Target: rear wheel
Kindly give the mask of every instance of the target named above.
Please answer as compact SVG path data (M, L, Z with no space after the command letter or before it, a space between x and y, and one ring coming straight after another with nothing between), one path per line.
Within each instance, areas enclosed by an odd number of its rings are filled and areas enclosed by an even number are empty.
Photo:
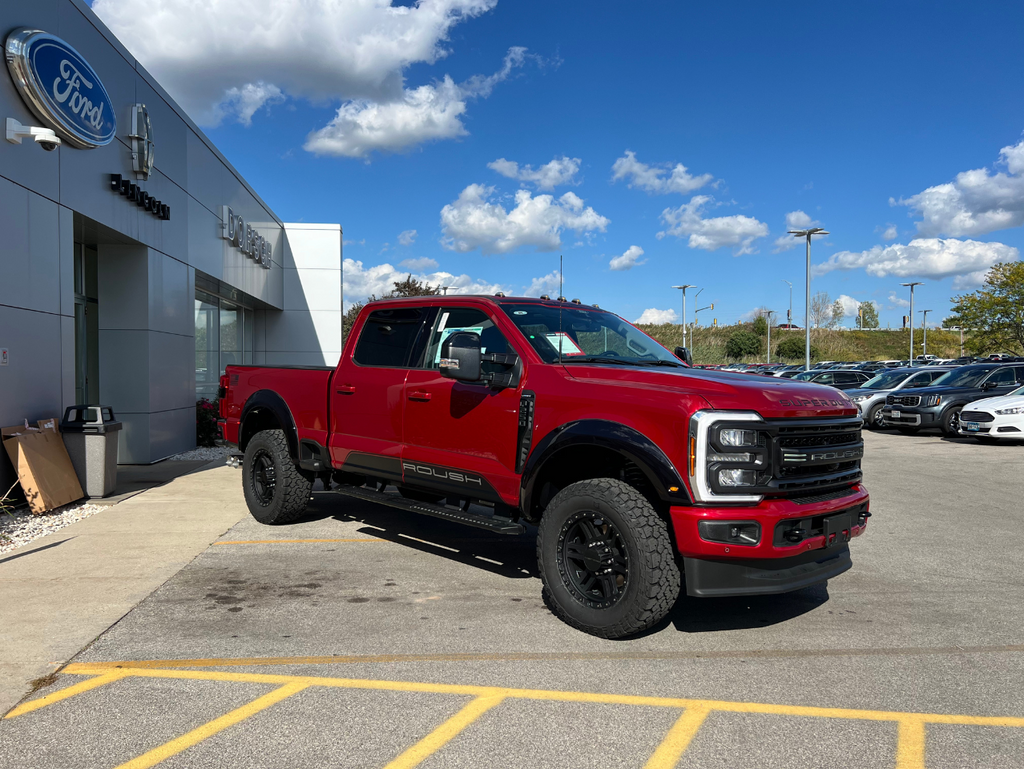
M614 479L594 479L571 484L556 495L544 512L540 522L537 546L539 565L548 604L559 618L578 629L602 638L620 638L636 634L653 626L666 616L678 598L681 580L666 522L658 516L646 497L629 485Z
M292 461L283 431L276 429L261 431L250 440L246 448L243 463L243 490L248 509L254 518L263 524L276 525L288 523L299 517L305 509L309 499L314 476L300 471Z
M961 407L952 407L942 414L941 429L943 434L948 437L959 435L960 419Z

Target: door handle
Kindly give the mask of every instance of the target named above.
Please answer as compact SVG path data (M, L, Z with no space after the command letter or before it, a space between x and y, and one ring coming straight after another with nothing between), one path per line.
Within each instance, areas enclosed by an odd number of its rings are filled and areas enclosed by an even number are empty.
M431 400L432 396L431 392L421 391L411 391L408 396L410 400L425 401Z
M339 394L354 394L356 391L356 387L353 385L341 385L337 387L336 392Z

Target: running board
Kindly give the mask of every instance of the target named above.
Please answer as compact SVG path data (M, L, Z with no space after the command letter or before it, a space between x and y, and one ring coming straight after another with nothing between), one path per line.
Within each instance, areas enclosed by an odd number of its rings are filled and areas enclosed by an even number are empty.
M364 501L378 503L409 512L426 515L457 523L484 529L497 533L509 535L517 535L526 531L522 525L512 520L475 514L439 505L406 499L397 494L391 494L362 487L342 486L333 490L343 495Z

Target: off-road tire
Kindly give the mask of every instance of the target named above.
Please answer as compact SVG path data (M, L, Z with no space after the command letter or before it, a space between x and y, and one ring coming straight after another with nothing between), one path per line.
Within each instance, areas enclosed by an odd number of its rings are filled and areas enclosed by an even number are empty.
M592 479L571 484L556 495L542 514L537 541L537 554L546 603L558 617L571 626L598 637L613 639L635 635L655 625L669 613L679 596L681 577L666 521L657 514L646 497L626 483L611 479ZM627 571L620 598L605 608L594 608L576 595L566 570L567 562L563 547L565 538L580 517L595 515L611 524L626 556Z
M959 430L961 407L950 407L942 415L942 420L940 425L943 435L947 437L955 437L960 435Z
M294 521L303 513L308 503L314 478L313 474L300 471L292 461L283 431L279 429L261 431L252 438L246 447L242 468L244 497L251 515L259 522L268 525L281 525ZM268 461L273 471L271 490L268 497L265 479L261 482L258 476L261 470L265 472Z
M881 421L879 417L882 408L884 404L880 403L870 409L865 419L865 427L872 430L884 429L884 425Z

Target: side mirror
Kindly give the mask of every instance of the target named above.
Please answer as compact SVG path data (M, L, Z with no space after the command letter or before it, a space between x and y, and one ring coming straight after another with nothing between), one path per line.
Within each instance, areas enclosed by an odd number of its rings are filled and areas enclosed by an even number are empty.
M679 346L674 349L675 356L692 368L693 362L692 354L689 348Z
M998 382L988 381L981 384L981 389L987 391L995 388L999 386Z
M459 381L474 382L480 381L482 372L481 364L482 358L480 336L476 332L463 332L452 333L443 343L440 364L440 372L442 376Z

